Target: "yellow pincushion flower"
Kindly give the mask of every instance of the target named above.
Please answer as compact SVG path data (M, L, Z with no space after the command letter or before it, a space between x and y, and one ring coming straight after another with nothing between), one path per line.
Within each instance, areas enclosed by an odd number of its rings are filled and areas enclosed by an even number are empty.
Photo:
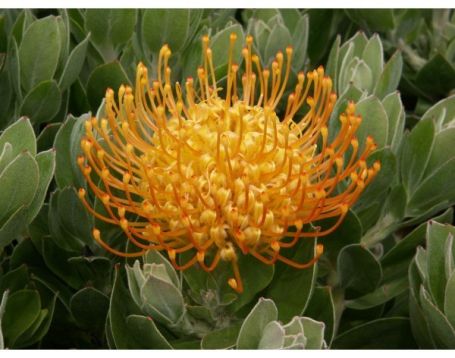
M294 92L289 96L281 120L276 111L291 73L292 48L287 48L285 55L279 51L270 69L263 69L257 55L252 52L252 37L248 36L243 51L244 69L239 88L239 67L231 60L236 36L231 34L226 89L218 88L208 36L203 38L203 66L197 70L197 80L187 79L184 90L179 83L171 85L171 70L168 65L171 52L168 46L162 46L158 61L158 80L150 82L147 69L143 64L138 64L135 89L121 86L116 99L111 88L106 93L105 118L88 120L85 125L86 133L80 144L85 155L78 158L78 163L93 193L104 205L104 212L95 211L87 201L85 189L79 189L79 195L90 212L99 219L120 226L129 240L141 250L137 252L120 252L103 241L99 230L93 229L94 237L104 248L117 255L129 257L141 255L148 250L165 250L175 268L183 270L197 263L206 271L214 270L220 260L231 261L234 275L227 283L238 292L244 290L237 262L239 254L249 254L266 264L273 264L278 260L298 268L304 268L313 264L322 253L323 245L318 245L316 256L310 262L297 263L280 254L280 249L291 247L301 238L327 235L337 228L352 205L380 169L378 161L369 169L365 160L376 146L369 136L361 153L355 134L362 120L355 114L355 106L352 102L340 117L341 127L336 137L329 144L327 122L336 101L331 79L324 75L323 67L305 74L299 72ZM326 218L338 218L333 226L325 230L308 230L306 224ZM195 253L187 263L177 263L177 255L190 250ZM346 181L346 189L341 193L334 190L341 181ZM305 115L297 118L297 113L306 103L309 108Z

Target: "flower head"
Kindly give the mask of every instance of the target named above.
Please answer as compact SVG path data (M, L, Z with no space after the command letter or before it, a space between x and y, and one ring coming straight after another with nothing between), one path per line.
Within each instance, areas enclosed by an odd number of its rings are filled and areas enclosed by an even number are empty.
M94 229L94 237L104 248L117 255L138 256L149 250L165 250L175 268L183 270L197 263L206 271L214 270L220 260L232 262L234 276L227 282L238 292L244 290L237 262L239 254L249 254L269 265L279 260L300 269L313 264L322 253L323 246L319 244L314 259L305 263L294 262L280 253L282 248L291 247L302 238L327 235L339 226L347 212L381 167L377 161L370 169L365 161L376 146L369 136L361 152L355 134L362 120L355 113L355 105L351 102L340 118L341 128L330 142L327 123L337 98L330 78L324 75L324 68L297 75L295 90L288 97L281 115L277 109L291 75L292 47L278 53L270 68L262 68L259 57L252 52L252 37L248 36L242 52L244 67L242 76L232 56L236 35L231 34L226 88L218 88L208 36L203 38L203 65L197 71L197 80L188 77L184 86L171 84L171 71L168 62L172 52L166 44L159 53L157 80L150 82L147 68L142 64L138 64L135 88L120 86L117 98L111 88L106 91L105 118L88 120L85 125L86 134L80 143L84 154L77 160L91 190L104 206L104 210L96 210L87 202L84 188L78 194L90 212L98 218L121 227L128 239L139 248L139 252L120 252L103 241L99 230ZM309 230L307 224L326 218L337 218L332 227L324 230ZM178 262L177 255L190 250L195 254L186 262ZM346 183L342 192L337 185L341 182Z

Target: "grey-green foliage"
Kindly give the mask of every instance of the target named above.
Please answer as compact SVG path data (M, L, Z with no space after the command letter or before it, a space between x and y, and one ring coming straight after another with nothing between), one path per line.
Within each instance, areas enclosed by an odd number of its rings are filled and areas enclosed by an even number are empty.
M390 51L395 48L401 49L405 65L403 76L403 88L410 93L419 97L417 109L422 108L428 108L429 104L440 98L452 94L455 83L455 13L453 9L435 9L428 11L421 9L409 9L405 10L394 10L393 14L397 25L384 35L386 50Z
M126 266L129 291L133 300L144 316L152 318L154 322L181 336L202 338L202 348L273 349L320 349L326 347L324 339L324 324L305 317L294 317L288 324L284 325L278 320L278 309L272 300L261 298L243 322L229 309L229 305L232 301L225 303L218 301L215 291L206 292L205 301L201 304L194 303L182 288L183 282L170 263L157 252L151 251L145 255L143 266L136 260L133 266Z
M397 173L390 171L391 185L391 190L378 214L376 222L365 235L362 241L367 244L371 245L380 241L399 228L421 222L433 216L438 212L451 206L455 201L455 192L453 186L449 184L455 180L454 172L455 158L453 147L455 140L454 120L455 116L455 97L453 96L439 102L428 110L414 128L404 135L397 163Z
M410 300L410 314L413 333L421 348L432 348L455 349L455 302L454 298L455 292L455 247L454 242L455 228L450 225L443 225L431 221L427 224L426 237L426 248L419 247L415 256L409 268Z
M239 332L236 343L236 349L320 349L328 347L324 340L324 334L325 324L306 317L300 317L296 316L288 323L284 326L278 319L278 310L274 302L269 299L260 298L258 302L244 320Z
M2 189L0 195L0 250L21 235L38 213L44 201L48 187L53 176L55 165L55 152L51 150L37 153L36 137L30 122L28 118L23 117L6 129L0 136L0 185Z
M374 35L368 39L363 32L358 32L350 39L341 45L340 37L337 38L331 49L327 64L327 74L332 77L336 91L340 97L347 91L353 89L362 93L375 94L381 101L386 96L396 90L401 76L402 66L402 58L400 52L397 52L384 64L383 44L378 35Z
M307 61L307 52L309 29L309 22L308 15L304 15L299 11L295 9L258 9L256 10L248 10L252 13L245 12L245 17L248 18L247 27L247 33L253 35L254 39L254 45L264 64L268 66L271 62L278 51L285 52L286 47L292 46L294 51L293 54L292 69L296 72L302 70Z
M28 116L34 125L61 120L67 113L70 93L69 88L78 77L84 61L87 48L87 38L73 47L70 40L69 18L66 11L62 10L60 16L48 16L44 18L37 19L31 10L23 10L15 17L9 13L9 20L6 30L8 41L6 52L7 56L4 66L0 66L0 86L2 94L2 109L0 113L0 127L4 127L14 119L22 115Z

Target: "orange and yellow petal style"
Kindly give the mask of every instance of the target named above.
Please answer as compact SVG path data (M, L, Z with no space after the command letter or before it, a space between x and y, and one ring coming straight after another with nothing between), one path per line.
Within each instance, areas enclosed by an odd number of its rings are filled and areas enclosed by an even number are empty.
M133 253L120 252L103 241L99 230L94 229L94 237L100 245L116 255L138 256L149 250L166 251L175 269L184 270L197 263L206 271L212 271L221 259L232 263L233 275L227 283L239 293L244 289L237 262L239 254L248 254L267 264L273 264L278 260L298 268L304 268L313 264L322 253L323 247L319 244L313 261L303 263L294 262L281 254L281 249L291 247L303 238L327 235L339 226L349 209L380 169L379 162L368 168L366 160L376 147L372 138L368 137L362 151L355 136L362 119L355 114L355 105L351 102L339 119L342 126L330 142L327 123L337 98L330 78L325 75L323 68L297 75L295 89L287 98L281 115L276 111L291 75L292 48L278 53L270 68L263 68L258 57L252 50L253 37L248 36L242 53L244 66L242 75L232 58L236 35L231 34L226 88L218 88L208 36L203 38L203 64L197 71L197 79L188 78L184 86L171 83L171 71L168 62L172 52L166 44L159 53L157 80L150 81L147 69L143 64L138 64L135 88L121 86L117 95L109 88L106 93L105 118L88 120L85 125L85 135L81 142L83 154L77 161L90 189L104 206L103 212L95 211L87 201L85 189L79 189L79 195L87 208L97 218L120 227L129 241L141 250ZM324 230L308 230L306 224L326 218L336 218L332 227ZM177 255L190 250L195 254L185 263L178 263ZM342 193L337 186L341 181L346 184Z

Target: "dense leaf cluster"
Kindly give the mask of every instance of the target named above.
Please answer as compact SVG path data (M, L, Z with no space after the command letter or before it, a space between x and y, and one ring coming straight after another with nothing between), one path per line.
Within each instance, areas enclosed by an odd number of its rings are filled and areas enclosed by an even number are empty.
M150 10L86 10L0 10L0 348L164 348L241 349L270 348L317 349L328 348L455 348L455 253L453 217L455 194L455 11L451 10L274 10ZM150 252L138 261L115 258L96 245L90 233L94 225L102 230L106 240L117 245L124 243L121 230L97 220L86 212L75 190L86 186L76 163L85 120L91 115L101 116L106 87L116 89L122 84L134 84L136 64L141 61L155 74L159 49L165 42L172 48L172 76L177 82L194 75L201 60L201 36L209 33L217 77L221 85L226 74L229 37L234 31L238 37L233 56L239 61L246 33L254 36L254 47L263 64L270 64L276 52L291 44L294 49L293 74L324 65L339 96L329 123L329 133L334 136L340 125L338 118L352 99L364 120L358 132L360 144L371 134L379 147L369 160L380 160L382 169L335 232L320 240L327 250L316 266L301 271L281 264L269 266L243 255L239 261L246 289L240 296L226 285L228 271L223 263L209 274L196 267L177 273L167 259L157 252ZM286 254L301 262L313 258L317 240L307 239ZM95 208L102 203L90 197Z

